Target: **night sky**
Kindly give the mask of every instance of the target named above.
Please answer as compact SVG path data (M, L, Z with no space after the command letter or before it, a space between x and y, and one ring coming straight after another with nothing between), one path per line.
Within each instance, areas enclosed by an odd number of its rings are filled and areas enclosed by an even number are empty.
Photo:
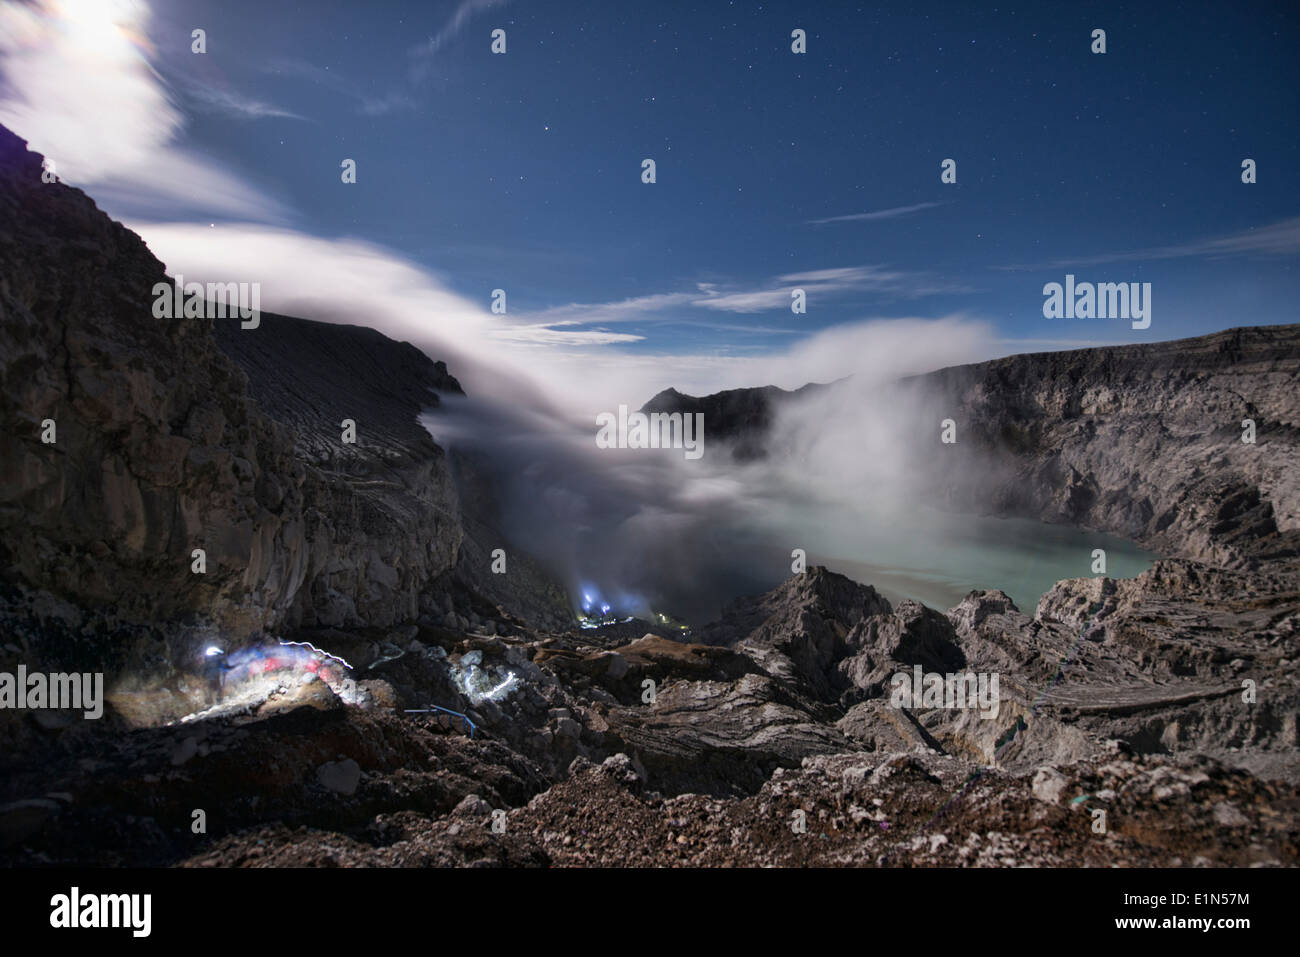
M364 239L422 267L453 293L487 310L494 287L507 290L509 316L541 340L636 352L742 355L780 350L827 326L870 318L964 316L988 321L1010 351L1182 337L1240 325L1297 321L1300 151L1300 18L1289 4L886 3L575 3L493 0L358 3L154 2L138 49L179 118L167 143L275 202L237 210L203 189L148 198L149 176L137 175L131 188L78 176L74 155L60 172L122 218L217 223L260 220L314 237ZM1069 272L1081 281L1152 283L1153 325L1137 332L1121 319L1044 319L1042 287ZM5 58L9 87L0 119L41 149L42 124L15 105L13 57ZM791 314L790 288L807 290L808 314ZM357 184L340 183L342 159L357 160ZM190 52L194 27L207 30L207 53ZM641 183L642 159L656 160L657 183ZM1257 161L1257 184L1241 183L1241 162ZM957 162L957 183L940 183L940 163ZM807 54L791 52L793 29L807 31ZM507 53L489 50L495 28L506 30ZM1106 54L1090 52L1095 28L1106 30Z

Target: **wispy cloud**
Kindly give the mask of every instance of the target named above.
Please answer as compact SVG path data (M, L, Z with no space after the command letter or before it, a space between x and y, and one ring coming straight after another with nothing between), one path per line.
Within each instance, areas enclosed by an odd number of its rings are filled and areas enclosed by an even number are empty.
M831 223L887 220L907 215L927 209L944 205L938 202L925 202L917 204L867 212L835 216L817 219L807 220L804 224L811 225L822 225Z
M572 303L540 310L530 314L530 318L540 323L554 326L581 323L614 323L641 320L654 313L670 308L687 304L699 297L695 294L683 292L656 294L602 303Z
M358 109L364 116L380 116L415 108L417 104L414 98L403 93L395 91L380 97L361 96Z
M510 0L462 0L447 23L435 34L412 50L412 56L415 60L415 71L417 78L423 74L426 68L428 59L439 51L462 31L471 18L478 14L504 5Z
M715 310L743 314L757 313L779 308L788 308L792 298L791 290L786 288L775 289L755 290L716 295L692 300L693 305Z
M908 275L900 271L891 271L876 265L862 265L850 267L840 267L791 273L777 277L781 282L832 284L846 286L869 284L880 284L895 281Z
M692 305L714 310L742 313L755 313L773 309L789 307L793 289L802 288L809 298L854 293L874 293L896 298L919 298L930 295L963 293L974 291L971 287L941 279L928 273L893 269L879 265L860 265L796 272L776 277L777 286L723 293L714 285L701 286L706 296L692 300Z
M602 303L572 303L527 313L527 324L506 329L495 334L498 338L562 345L606 345L645 340L648 336L610 332L598 326L635 322L644 326L661 325L722 331L754 336L804 335L806 330L775 327L768 325L717 322L693 318L683 309L709 301L716 288L712 283L698 283L699 292L678 292L655 294ZM777 304L788 305L789 295L783 290L776 290ZM575 326L597 326L581 330L562 328Z
M236 119L250 120L268 118L287 118L301 120L307 119L296 113L259 100L246 97L234 91L196 84L186 86L185 92L196 108L201 111L218 113Z
M677 320L675 324L690 327L760 336L803 336L807 334L806 329L773 326L734 322L734 323L693 320ZM759 345L742 345L734 347L741 349L764 348Z
M725 288L720 282L697 282L695 292L673 291L598 303L571 303L527 313L527 335L541 340L545 330L566 326L593 326L635 322L645 325L661 323L699 327L758 336L796 334L800 331L764 325L732 323L706 323L690 317L688 310L701 309L745 315L789 310L793 289L803 289L810 299L859 293L877 293L889 298L910 299L931 295L974 291L970 287L946 281L927 273L898 270L879 265L860 265L793 272L780 275L764 288ZM580 337L578 331L566 331L554 341L567 336L576 342ZM511 335L526 333L521 329ZM609 338L617 334L602 333ZM591 330L593 337L600 330Z
M601 329L587 330L577 330L557 328L566 324L529 323L514 325L504 325L492 331L491 336L494 340L531 345L560 345L574 347L602 346L635 342L644 340L644 336L627 333L616 333Z
M275 58L266 64L264 72L277 76L286 76L305 80L351 99L360 114L368 116L380 116L416 108L417 102L413 96L399 89L395 89L378 96L365 92L358 83L336 72L297 58Z
M1196 257L1213 259L1255 254L1269 256L1284 256L1300 254L1300 217L1292 217L1266 226L1255 227L1225 236L1181 244L1102 254L1084 257L1064 258L1036 264L1021 264L990 267L998 270L1011 271L1067 268L1130 261L1164 260Z

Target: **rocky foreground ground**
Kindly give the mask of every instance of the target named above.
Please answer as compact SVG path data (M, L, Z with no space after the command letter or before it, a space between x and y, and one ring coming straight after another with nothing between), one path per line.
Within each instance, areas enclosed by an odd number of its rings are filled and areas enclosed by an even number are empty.
M314 676L287 673L250 698L209 696L204 718L127 731L119 716L144 713L140 694L116 697L113 722L53 722L7 761L6 798L26 797L0 811L3 864L180 864L188 866L441 865L1291 866L1300 858L1296 714L1300 699L1289 665L1299 651L1300 598L1290 582L1215 578L1189 562L1165 562L1135 581L1063 581L1029 617L1000 592L978 592L945 615L909 601L893 606L871 588L816 567L760 598L741 602L689 643L659 635L535 634L461 594L423 622L381 636L322 629L303 636L352 662L352 677L333 686ZM971 711L891 707L887 678L916 664L928 671L1000 671L1002 702L994 720ZM464 691L493 686L513 673L510 693L475 705ZM464 711L476 728L448 716L405 713L432 704ZM206 834L191 833L195 808L206 812ZM1255 703L1243 701L1244 680L1256 683Z

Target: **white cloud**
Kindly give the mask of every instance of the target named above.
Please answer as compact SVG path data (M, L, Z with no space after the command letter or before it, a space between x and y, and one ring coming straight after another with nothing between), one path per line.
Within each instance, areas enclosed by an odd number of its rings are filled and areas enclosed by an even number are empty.
M792 299L791 290L786 288L779 289L757 290L711 296L702 299L696 298L691 302L694 305L714 310L746 314L756 313L781 308L789 308Z
M1190 243L1103 254L1085 257L1065 258L1037 264L1022 264L992 267L1004 271L1055 269L1104 264L1125 261L1141 261L1199 257L1214 259L1241 255L1258 254L1270 256L1292 256L1300 254L1300 217L1293 217L1264 226L1251 228L1221 237L1194 241Z
M417 104L413 98L403 93L397 92L391 92L380 97L360 96L358 109L363 115L375 117L415 108Z
M482 12L504 5L510 0L462 0L447 23L434 35L411 51L417 62L416 70L417 76L423 72L427 60L447 43L458 35L472 17Z
M182 117L148 67L135 38L145 25L148 13L141 5L105 3L100 7L90 4L80 6L8 5L0 9L0 58L8 93L0 103L0 120L56 162L61 175L95 183L124 168L142 166L160 152L182 126Z
M547 365L539 366L538 349L599 347L638 341L640 336L595 330L553 328L577 323L538 323L528 316L493 315L486 306L452 292L442 277L377 244L352 238L328 239L259 224L224 223L217 227L187 223L135 222L127 224L141 235L173 276L181 272L189 282L259 282L262 311L370 326L393 338L412 342L436 358L445 360L466 386L483 396L505 379L535 383L548 380ZM586 351L581 354L587 363L601 362Z
M713 310L740 313L755 313L775 309L789 309L793 289L802 288L810 299L853 292L881 294L899 298L917 298L936 294L970 292L969 287L936 278L927 273L897 270L878 265L861 265L794 272L776 277L776 282L784 284L780 287L722 293L715 284L700 284L705 297L692 300L693 305Z
M96 186L96 199L110 211L161 211L174 203L211 214L279 221L289 215L282 205L247 182L177 146L185 119L147 58L149 11L146 4L124 0L43 0L29 4L10 4L0 7L0 71L5 79L0 107L0 121L50 160L61 178L78 186Z
M834 283L846 285L882 284L903 278L907 274L896 271L889 271L880 266L865 265L861 266L833 268L799 272L782 275L778 279L784 282Z
M671 354L641 346L633 353L620 348L641 340L641 336L564 327L583 324L573 319L538 323L535 315L499 316L450 290L442 277L382 247L356 239L326 239L262 225L230 224L131 223L173 274L181 271L187 280L260 282L262 310L329 321L363 324L422 348L435 358L446 360L470 394L482 398L517 388L548 397L577 419L624 403L639 405L666 387L703 393L769 383L792 389L811 381L828 381L848 375L903 375L992 356L993 340L986 325L959 315L937 320L914 318L865 320L833 327L801 340L780 351L754 356L721 353Z
M279 57L272 59L262 67L263 72L280 77L286 76L306 80L349 98L354 101L358 112L363 115L375 117L415 108L418 104L413 97L399 90L392 90L380 96L375 96L363 91L358 83L341 74L300 59Z
M828 382L854 375L863 383L875 383L1004 354L995 348L989 324L957 313L940 319L871 317L838 325L803 338L782 349L751 355L717 353L671 354L655 351L602 350L598 355L557 350L549 354L545 369L533 369L560 404L579 418L616 408L621 403L637 407L667 387L695 395L770 384L792 390L811 382Z
M927 209L937 207L944 204L935 202L925 202L917 204L869 212L836 216L810 220L805 221L807 225L820 225L839 222L862 221L876 221L896 218Z
M550 325L580 323L612 323L639 320L651 314L676 306L687 304L699 297L689 293L667 293L629 298L612 302L583 304L575 303L540 310L530 313L530 318Z
M546 324L527 324L529 325L505 326L492 332L492 339L536 345L599 346L642 341L645 337L633 334L614 333L603 330L568 330L558 329Z
M195 84L187 87L187 92L200 109L223 114L238 119L287 118L302 120L307 118L293 112L262 101L246 97L233 91Z

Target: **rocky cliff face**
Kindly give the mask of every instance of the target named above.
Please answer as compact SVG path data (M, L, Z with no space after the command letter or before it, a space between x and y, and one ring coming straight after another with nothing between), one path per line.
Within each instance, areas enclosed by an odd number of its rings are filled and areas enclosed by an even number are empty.
M443 453L416 419L423 411L439 406L438 392L463 394L443 363L433 361L409 344L395 342L369 328L321 323L264 313L257 329L243 330L237 320L216 320L216 341L248 377L248 390L262 412L282 425L292 438L295 458L303 468L300 547L303 585L295 590L286 618L288 625L307 627L386 627L415 620L421 612L421 597L431 581L453 565L462 539L457 500ZM356 443L343 443L345 419L356 424Z
M645 413L665 412L670 413L703 414L709 436L729 442L737 459L744 460L762 457L765 451L764 440L773 423L776 408L785 403L824 388L817 384L809 384L796 391L789 391L773 386L729 390L702 397L689 396L670 388L656 395L639 410Z
M460 502L460 517L464 535L454 575L457 584L464 589L478 595L507 614L539 628L562 630L574 623L574 614L568 594L533 556L513 545L502 516L500 503L504 500L499 477L490 463L471 451L459 449L450 454L450 464ZM493 552L499 548L506 552L508 573L495 573Z
M951 449L995 478L981 488L963 488L952 476L973 471L965 466L944 469L943 492L953 504L970 506L985 501L1001 511L1117 533L1162 553L1222 564L1300 555L1300 326L1242 328L1184 341L1022 356L936 372L912 382L925 393L929 409L957 421L959 440ZM1254 422L1255 443L1242 442L1246 419Z
M443 366L368 329L329 326L267 315L257 330L192 318L158 319L152 315L153 284L165 281L164 268L138 237L103 214L80 190L41 180L41 158L0 127L0 402L4 447L0 460L0 540L6 618L33 653L75 659L77 667L153 661L183 623L233 639L295 623L381 625L416 617L420 586L452 566L461 539L455 506L441 451L415 421L415 414L438 403L433 389L460 391ZM343 417L357 421L356 445L341 443ZM206 554L206 572L193 571L195 548Z
M1183 341L1018 356L937 371L879 389L866 400L902 423L881 455L911 461L915 488L930 501L941 501L954 510L999 513L1087 527L1125 537L1164 554L1225 565L1300 556L1300 325L1241 328ZM772 388L738 390L697 399L670 390L652 399L648 411L706 411L706 434L730 443L740 459L771 454L772 427L780 411L809 396L827 396L836 386L809 385L795 394ZM953 419L957 440L949 446L940 444L940 422ZM1242 442L1246 419L1254 421L1254 444Z

